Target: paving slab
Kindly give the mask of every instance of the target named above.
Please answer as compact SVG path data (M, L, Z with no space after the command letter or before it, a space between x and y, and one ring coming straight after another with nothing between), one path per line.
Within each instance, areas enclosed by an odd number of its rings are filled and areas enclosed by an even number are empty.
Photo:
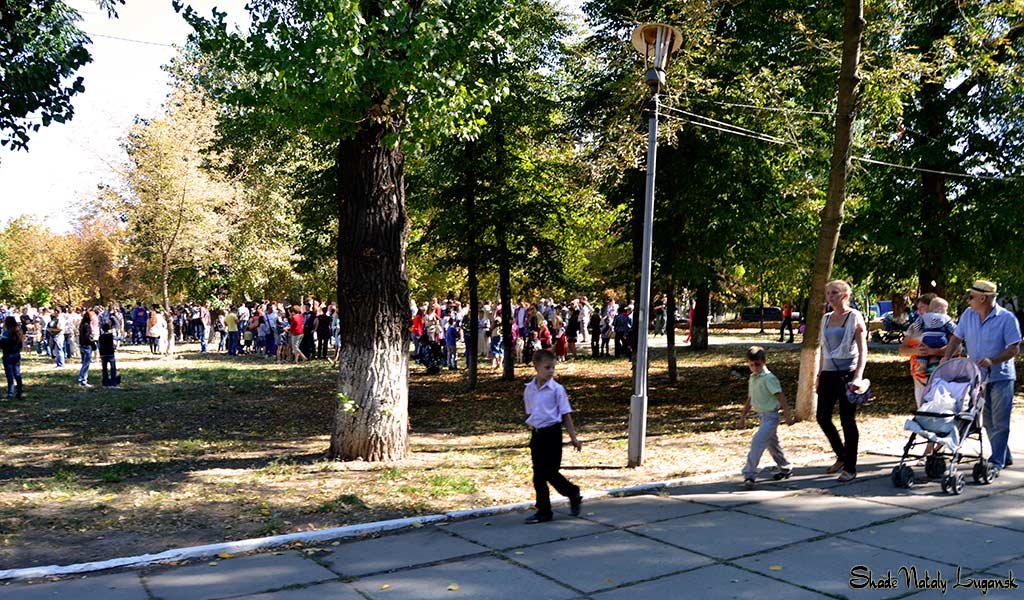
M920 480L910 489L896 488L888 477L852 482L844 486L830 489L830 493L837 496L854 497L869 501L923 511L972 501L995 492L994 488L968 483L961 495L954 495L942 492L940 485L937 481ZM924 468L914 468L919 477L923 477Z
M938 508L933 512L962 519L1024 531L1024 495L1004 492L958 504ZM1020 551L1024 555L1024 547Z
M459 538L439 528L429 526L421 530L377 538L353 541L333 548L331 553L317 558L319 562L328 566L334 571L346 576L357 576L415 566L489 551L485 547Z
M475 600L567 600L579 597L579 593L528 570L495 557L481 557L371 577L355 581L353 585L370 598L392 600L424 600L465 598Z
M587 593L628 583L654 578L671 573L712 563L712 559L623 531L613 531L583 538L556 542L523 548L516 552L505 552L512 560Z
M702 600L762 600L769 598L776 600L810 600L828 598L821 594L797 587L788 583L765 577L726 565L712 565L684 573L665 577L651 581L596 594L593 600L635 600L639 598L698 598Z
M584 502L581 515L586 519L617 527L625 527L713 510L715 509L707 505L694 503L672 497L655 495L641 495L617 498L608 498ZM555 512L568 514L568 507Z
M849 539L905 553L924 557L969 569L982 569L1017 557L1024 553L1024 533L960 519L933 514L919 514L908 518L843 534L842 538Z
M290 586L313 583L337 578L336 574L295 552L286 552L279 554L264 554L216 561L216 566L204 563L158 571L144 575L144 579L151 592L162 600L209 600L231 596L250 594L278 589Z
M364 600L363 596L359 594L351 584L338 581L316 584L298 588L278 591L240 597L232 597L231 600L322 600L326 599L335 600Z
M514 512L452 523L445 527L450 531L473 542L495 549L502 549L535 544L582 536L610 530L608 526L590 520L565 516L558 514L554 520L546 523L527 525L523 523L530 513L524 512Z
M762 486L749 491L742 489L742 480L738 478L734 481L720 482L668 488L665 491L668 495L690 501L718 507L730 507L794 495L796 491L776 486Z
M137 572L132 571L105 575L34 584L14 583L0 587L0 600L45 600L56 599L79 600L147 600L149 597Z
M921 575L927 569L931 574L945 570L947 576L951 574L950 567L936 562L913 558L901 553L874 547L848 540L828 538L738 560L737 564L766 576L780 579L825 593L856 599L894 598L919 589L907 585L899 573L900 566L915 567ZM886 580L892 587L871 588L867 587L856 589L850 583L859 583L863 580L855 575L867 576L873 581ZM863 570L853 571L860 566Z
M825 532L835 533L863 526L868 524L909 514L914 512L904 508L812 491L792 496L768 500L737 508L738 510Z
M700 553L722 559L733 558L820 536L818 531L736 511L717 511L633 527L631 531Z

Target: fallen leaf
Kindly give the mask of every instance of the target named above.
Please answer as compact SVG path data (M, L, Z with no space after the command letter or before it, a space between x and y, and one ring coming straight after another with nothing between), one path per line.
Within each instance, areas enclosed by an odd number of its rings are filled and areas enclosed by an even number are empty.
M460 589L460 586L456 583L451 583L447 588L448 591L456 591Z
M514 554L517 555L523 555L526 554L522 551L515 551Z
M233 558L233 555L227 552L222 552L217 555L217 556L222 559L228 559Z
M423 526L423 524L418 522L411 524L412 529L413 528L417 528L416 529L424 527Z
M209 566L217 566L219 563L217 561L213 561L208 563Z
M587 511L586 516L593 516L596 514L593 512L588 512Z
M390 589L392 585L384 583L386 584L382 584L379 588L380 591L384 591Z
M609 584L613 584L614 583L613 579L609 577L604 581Z
M782 571L783 567L780 565L771 565L768 570L775 571Z

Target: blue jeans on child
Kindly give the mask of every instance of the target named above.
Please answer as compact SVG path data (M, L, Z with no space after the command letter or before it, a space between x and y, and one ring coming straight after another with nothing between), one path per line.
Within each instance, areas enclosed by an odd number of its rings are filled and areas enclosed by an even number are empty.
M21 361L21 353L3 355L2 361L7 384L7 395L9 399L22 394Z
M758 464L766 448L779 468L785 470L790 468L790 464L784 455L778 440L777 431L780 419L779 412L773 412L759 413L760 425L752 440L747 460L742 472L744 479L755 479L758 469Z
M84 345L80 347L81 353L81 366L78 378L78 384L87 384L89 367L90 367L93 350L92 346Z
M117 372L116 361L116 356L101 356L102 370L102 383L103 387L113 387L119 384Z
M992 450L990 461L996 466L1001 469L1012 462L1008 444L1013 395L1014 380L1002 380L1000 381L988 382L985 386L985 402L983 412L984 427L987 432Z

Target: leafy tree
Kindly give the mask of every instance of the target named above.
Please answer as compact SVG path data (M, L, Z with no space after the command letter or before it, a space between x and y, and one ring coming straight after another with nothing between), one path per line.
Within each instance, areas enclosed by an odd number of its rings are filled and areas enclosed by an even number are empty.
M86 46L90 40L78 27L79 13L62 0L6 0L0 3L0 125L0 145L14 149L27 149L30 134L54 122L62 123L72 118L74 111L71 101L75 94L84 91L83 77L73 77L77 70L92 60ZM112 16L116 16L115 6L125 0L98 0L97 4Z
M1024 76L1019 65L1024 46L1024 8L1011 1L972 2L961 5L922 0L898 4L899 10L880 11L867 34L868 61L890 65L901 73L903 83L887 102L868 103L866 118L887 135L875 141L870 151L872 158L929 170L919 171L873 166L858 176L855 190L863 198L853 206L848 241L840 246L844 263L858 280L871 280L878 293L905 292L908 288L944 294L954 282L962 286L980 272L1005 278L1013 289L1023 284L1016 262L1005 258L1019 253L1024 216L1015 202L1022 190L1020 177L1024 169ZM944 173L968 173L979 178L953 176Z
M130 161L126 173L127 190L116 198L114 210L127 222L127 247L131 255L144 263L133 267L150 273L159 288L165 309L171 305L172 285L177 278L179 289L198 288L201 280L208 279L227 254L227 232L239 213L238 194L232 183L206 167L208 160L200 152L212 139L216 116L200 90L178 87L171 93L165 114L149 121L139 120L129 134L125 144Z
M251 22L248 33L229 32L223 12L204 19L189 8L183 13L195 30L195 43L225 77L207 81L214 97L234 109L226 114L257 126L258 131L277 132L288 140L306 139L313 154L329 165L320 202L334 201L338 218L338 292L342 341L339 395L330 448L332 458L382 460L401 458L407 451L407 368L406 332L409 316L405 255L407 236L404 175L405 153L434 136L479 129L488 104L502 95L503 81L479 81L469 76L479 56L487 56L503 44L504 23L516 12L517 5L496 0L468 0L456 3L383 0L354 3L319 0L256 0L248 4Z

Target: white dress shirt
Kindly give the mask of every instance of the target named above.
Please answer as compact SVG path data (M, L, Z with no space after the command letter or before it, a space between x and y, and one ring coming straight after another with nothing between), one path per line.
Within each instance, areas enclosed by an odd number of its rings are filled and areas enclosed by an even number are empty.
M537 429L546 427L560 423L564 415L572 412L565 389L552 378L539 387L536 383L536 377L525 386L524 393L525 409L528 415L526 424Z

